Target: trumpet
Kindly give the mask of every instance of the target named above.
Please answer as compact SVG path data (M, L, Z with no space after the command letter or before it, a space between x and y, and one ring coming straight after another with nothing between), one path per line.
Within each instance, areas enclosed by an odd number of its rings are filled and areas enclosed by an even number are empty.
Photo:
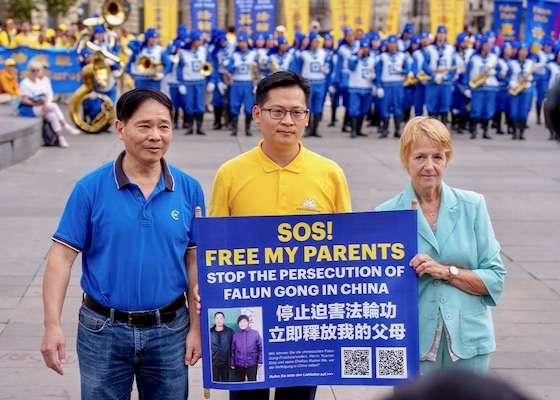
M139 72L144 75L155 76L158 72L162 72L163 68L163 64L153 62L151 58L147 55L143 55L138 58L137 63Z
M207 77L211 75L213 71L213 67L211 63L207 62L204 62L201 66L199 71L202 76Z

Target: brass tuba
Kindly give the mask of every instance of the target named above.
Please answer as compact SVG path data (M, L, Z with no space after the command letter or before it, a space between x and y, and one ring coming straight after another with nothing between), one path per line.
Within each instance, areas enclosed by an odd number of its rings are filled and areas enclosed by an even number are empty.
M209 62L205 62L201 65L200 70L200 72L202 76L207 77L211 75L213 71L213 67L211 63Z
M141 74L153 77L159 72L163 72L163 65L160 63L154 63L150 57L146 55L141 55L137 61L138 70Z
M130 12L130 5L127 1L113 0L105 0L103 5L101 14L109 27L116 27L122 25L127 19Z

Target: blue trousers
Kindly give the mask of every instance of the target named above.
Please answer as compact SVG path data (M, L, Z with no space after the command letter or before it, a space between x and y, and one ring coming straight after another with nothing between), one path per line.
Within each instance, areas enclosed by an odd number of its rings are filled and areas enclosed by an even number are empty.
M496 112L509 112L509 96L507 88L500 88L500 89L497 94L496 101Z
M404 90L403 109L406 110L410 110L414 104L416 88L418 87L418 85L415 85L404 88Z
M382 85L385 93L383 98L379 100L380 104L380 113L382 119L386 119L390 118L391 114L395 117L400 117L403 113L403 107L402 109L404 94L404 88L401 83L394 85Z
M536 106L538 107L542 107L543 101L546 95L548 88L548 79L546 79L546 76L536 75L535 74L536 100Z
M176 113L179 109L183 110L183 114L187 114L184 102L183 97L178 90L178 85L176 84L170 84L169 87L170 97L175 111Z
M159 90L161 90L161 81L157 80L148 79L144 79L137 77L135 77L135 88L151 88Z
M222 108L224 107L223 96L218 89L217 84L213 92L212 104L214 108Z
M426 105L429 115L435 115L449 112L450 111L452 96L452 86L448 84L444 84L428 83L426 86L426 90L425 97Z
M471 105L470 118L478 120L490 120L493 116L495 112L497 91L491 90L486 90L480 88L472 91Z
M372 99L371 90L367 89L366 91L358 92L349 91L349 109L348 114L352 117L357 117L368 114L370 110Z
M126 323L118 322L97 313L84 306L80 307L77 340L77 345L81 382L82 400L111 399L129 399L134 379L136 380L140 398L164 400L186 399L188 394L188 367L184 364L186 334L189 328L188 313L186 307L178 309L176 318L172 322L146 327L129 327Z
M230 114L233 115L239 115L241 110L242 103L244 107L244 115L252 115L252 109L255 103L252 82L248 81L249 82L235 82L230 86L229 90L230 98L229 96Z
M531 107L532 99L532 90L528 89L520 93L516 96L509 96L509 113L511 121L526 121Z
M425 85L421 83L416 84L416 88L414 96L414 104L415 116L420 116L424 114L425 99L426 91L426 85Z
M309 101L308 107L310 111L313 115L322 113L323 107L324 97L325 99L326 84L324 80L319 80L313 81L309 81L311 89L311 95Z
M205 95L205 85L204 81L193 84L186 83L187 91L186 96L183 96L183 101L185 105L186 114L200 114L204 113L205 109L204 105Z

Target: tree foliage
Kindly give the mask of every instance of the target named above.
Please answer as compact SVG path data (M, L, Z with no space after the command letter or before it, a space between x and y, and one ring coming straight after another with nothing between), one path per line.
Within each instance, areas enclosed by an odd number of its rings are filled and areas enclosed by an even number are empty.
M18 20L24 20L31 21L32 13L34 11L39 11L36 0L17 0L11 2L8 8L8 12L10 17Z
M55 16L59 15L66 16L69 10L76 2L76 0L45 0L46 7L49 15L55 15Z

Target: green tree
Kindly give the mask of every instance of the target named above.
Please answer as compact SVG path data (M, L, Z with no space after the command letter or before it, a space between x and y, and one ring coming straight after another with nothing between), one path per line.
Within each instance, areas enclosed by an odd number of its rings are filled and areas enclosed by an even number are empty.
M48 14L51 15L57 16L59 15L66 16L69 10L76 2L76 0L45 0L46 5Z
M39 11L36 0L17 0L15 1L11 1L8 10L10 17L15 19L31 21L32 11Z

